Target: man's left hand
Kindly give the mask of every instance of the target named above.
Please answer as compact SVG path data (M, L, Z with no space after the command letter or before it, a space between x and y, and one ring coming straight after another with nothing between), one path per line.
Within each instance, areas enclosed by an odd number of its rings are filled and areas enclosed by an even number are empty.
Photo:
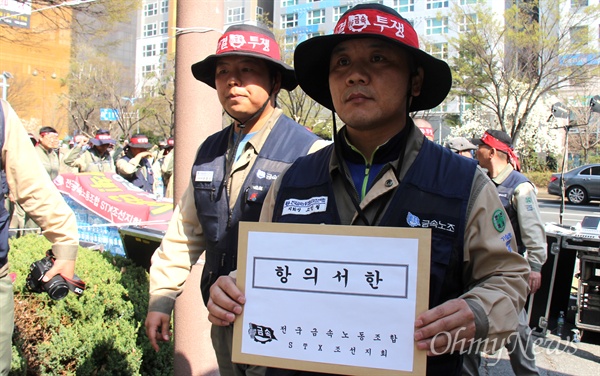
M533 294L537 292L541 285L541 274L542 273L538 272L531 271L529 275L529 280L530 294Z
M446 302L423 313L418 316L415 321L415 332L414 336L418 350L426 350L428 356L434 356L452 352L456 350L466 349L469 345L469 341L473 339L475 335L475 318L473 313L464 299L454 299Z

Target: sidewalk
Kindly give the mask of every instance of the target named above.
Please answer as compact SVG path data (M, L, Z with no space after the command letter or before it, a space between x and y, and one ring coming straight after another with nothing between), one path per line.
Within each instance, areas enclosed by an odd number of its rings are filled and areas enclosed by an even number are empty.
M577 376L600 375L600 333L585 332L584 334L584 342L573 343L566 339L561 340L559 337L553 334L549 334L545 337L538 337L534 346L534 351L536 355L536 364L542 376L555 376L570 375ZM482 355L482 363L479 369L479 375L500 376L514 375L509 361L509 357L506 348L501 351L493 355ZM590 342L586 340L585 336L589 336Z

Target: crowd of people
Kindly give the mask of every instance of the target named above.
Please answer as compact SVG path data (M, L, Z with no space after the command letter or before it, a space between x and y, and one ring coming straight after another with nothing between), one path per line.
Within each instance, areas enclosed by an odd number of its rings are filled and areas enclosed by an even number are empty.
M518 375L538 374L524 305L528 295L541 287L541 267L546 259L545 235L537 204L535 187L522 173L509 135L492 129L474 140L462 137L449 140L445 148L425 138L409 114L437 107L450 92L452 77L449 65L420 49L417 35L410 23L394 10L380 4L361 4L350 9L340 17L333 34L313 37L298 45L294 54L295 69L282 61L275 36L267 29L250 25L231 25L220 38L216 52L191 66L195 79L212 88L232 123L200 144L190 175L191 180L176 206L168 228L152 259L146 333L156 352L160 342L171 340L171 316L175 303L200 256L205 255L200 290L212 324L211 337L221 375L313 375L305 371L266 367L262 365L232 363L233 323L247 300L236 284L239 221L399 227L421 226L413 218L443 218L454 231L432 227L429 309L416 315L414 325L415 348L427 354L427 375L478 374L480 351L495 351L505 344L510 351L513 368ZM45 169L44 186L62 170L116 172L144 191L172 195L174 141L171 137L155 148L144 134L133 134L120 149L107 130L99 129L91 139L82 138L62 157L57 153L58 133L51 127L42 127L35 147L41 160L38 170ZM68 260L52 269L73 276L76 239L71 212L56 200L57 212L64 212L62 233L53 230L60 218L45 219L30 199L33 188L24 188L13 152L7 153L17 133L19 151L26 154L32 146L13 112L6 102L2 102L7 119L2 157L9 187L8 198L36 221L55 245L57 258ZM308 96L332 112L334 143L325 142L285 115L276 103L280 90L293 90L298 84ZM466 342L492 344L466 352L454 345ZM310 213L302 209L315 197L326 203ZM8 244L0 244L0 271L5 271ZM0 368L10 364L10 355L2 351ZM3 306L8 293L2 288L3 315L13 308ZM8 340L2 331L3 350ZM345 124L338 129L336 116ZM176 335L194 335L183 330Z

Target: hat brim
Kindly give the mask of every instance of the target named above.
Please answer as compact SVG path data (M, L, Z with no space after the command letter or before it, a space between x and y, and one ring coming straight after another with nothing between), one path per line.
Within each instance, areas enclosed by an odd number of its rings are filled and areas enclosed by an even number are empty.
M296 77L299 85L306 94L325 107L333 111L335 111L329 89L329 69L331 52L335 46L346 40L360 38L377 38L396 45L406 50L414 57L416 65L424 69L424 78L420 95L412 98L410 112L431 109L441 104L450 91L452 83L452 76L450 68L447 63L432 56L421 50L395 41L383 35L366 33L358 35L341 34L313 37L299 44L294 52L294 62Z
M286 64L278 60L272 59L263 55L240 51L236 51L234 52L228 52L210 55L203 60L196 63L191 66L192 73L195 78L200 81L215 89L215 77L216 63L219 58L230 56L246 56L264 60L269 64L274 66L281 72L282 80L281 87L288 91L294 90L297 86L296 76L293 68Z
M93 138L89 141L95 146L99 146L107 144L116 144L116 141L112 139L101 140Z
M473 145L477 146L485 144L481 139L477 139L473 138L475 139L470 139L470 141Z
M153 145L151 143L147 143L133 144L130 143L129 145L131 148L148 149L152 147Z

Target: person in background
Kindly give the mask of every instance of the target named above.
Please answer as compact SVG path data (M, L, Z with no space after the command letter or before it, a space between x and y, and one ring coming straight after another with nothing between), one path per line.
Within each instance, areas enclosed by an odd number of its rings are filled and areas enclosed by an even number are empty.
M236 270L238 221L257 221L265 195L275 178L298 157L322 147L318 137L285 115L275 104L280 89L291 91L297 86L293 68L281 61L280 49L274 36L268 29L250 25L233 25L228 28L217 44L217 52L192 66L194 78L215 89L223 110L234 120L231 125L207 138L199 148L192 170L190 184L176 207L167 231L160 246L153 255L150 273L150 298L145 327L151 344L158 352L158 342L170 340L170 320L176 297L181 293L194 265L205 250L205 261L200 286L204 303L208 302L209 290L217 277ZM221 376L246 375L264 375L265 367L231 363L233 327L212 326L211 336Z
M467 138L463 137L456 137L449 140L446 145L446 148L450 149L453 152L468 158L473 158L472 152L477 149L477 146L470 142Z
M372 3L356 5L341 16L332 35L313 37L299 44L294 53L294 64L299 85L307 95L339 116L346 125L337 133L334 120L334 143L314 153L296 160L273 184L264 202L260 221L345 225L431 228L431 248L429 309L417 315L414 324L415 349L427 352L427 375L459 375L462 370L461 345L479 339L488 341L489 349L516 330L519 312L525 304L529 267L517 253L512 229L494 187L474 160L461 157L430 141L418 129L408 113L436 108L450 92L452 80L450 68L446 63L419 49L418 36L409 21L387 6ZM220 276L210 290L209 319L215 326L228 327L242 311L246 299L231 276ZM269 368L266 375L310 375L310 372ZM444 225L430 226L432 221L443 221ZM308 206L312 201L320 204Z
M148 140L147 136L140 134L134 134L129 140L123 151L123 155L116 162L116 172L123 177L136 186L149 193L153 193L154 175L151 165L152 154L149 150L153 145Z
M115 140L111 136L108 130L101 129L96 131L95 137L88 141L87 138L82 139L68 154L64 161L67 166L77 168L79 172L115 172L115 168L114 163L109 151L110 146L115 144ZM90 143L91 147L87 148Z
M60 171L60 160L57 151L59 144L58 132L53 127L42 127L39 131L39 140L36 148L37 154L46 171L52 180L56 178Z
M476 157L481 167L487 169L488 175L495 185L500 199L509 217L516 237L518 253L526 259L531 269L528 280L530 293L534 295L541 285L541 269L547 258L547 247L545 230L537 200L537 188L520 172L520 164L518 158L513 149L511 137L505 132L498 130L488 129L477 142L478 146ZM516 375L538 375L539 371L535 363L535 354L533 350L533 341L527 313L523 308L519 313L519 323L517 332L506 346L512 368ZM481 361L479 353L475 352L469 355L465 360L465 374L476 375Z
M172 185L171 187L171 191L169 195L167 195L168 185L173 169L172 157L173 157L174 138L172 137L160 142L159 145L160 150L157 153L152 167L155 172L155 192L162 197L172 197ZM162 190L159 192L161 188L162 185Z
M36 159L30 159L35 152L30 140L18 116L6 101L0 99L0 127L1 167L3 172L0 176L3 193L0 197L5 201L8 191L17 203L43 228L43 234L52 244L52 251L56 259L52 268L46 273L42 281L46 282L58 274L73 280L79 240L75 216L51 180L43 165ZM12 338L14 326L14 312L13 285L9 273L8 254L9 250L8 235L8 227L9 215L1 202L0 207L0 375L8 375L11 366Z

